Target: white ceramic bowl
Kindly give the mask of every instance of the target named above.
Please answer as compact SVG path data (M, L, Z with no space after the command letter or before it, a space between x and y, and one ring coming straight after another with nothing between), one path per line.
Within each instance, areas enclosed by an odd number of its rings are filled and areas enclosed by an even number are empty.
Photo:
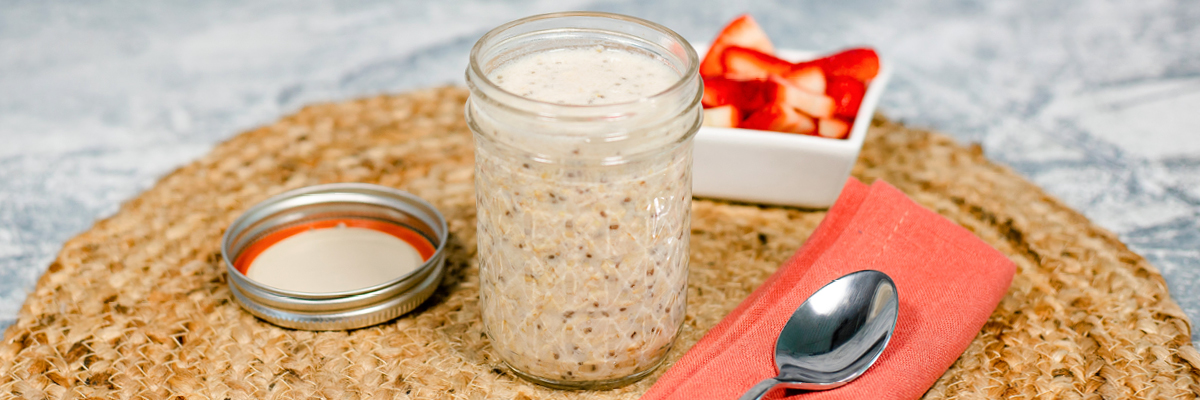
M826 208L834 203L851 171L860 151L880 97L891 75L891 67L885 58L881 57L879 74L870 83L847 139L834 139L796 134L743 129L702 127L695 138L693 177L693 193L697 196L756 203L813 208ZM795 62L813 59L821 53L779 49L776 56ZM698 48L699 54L704 55L707 48Z

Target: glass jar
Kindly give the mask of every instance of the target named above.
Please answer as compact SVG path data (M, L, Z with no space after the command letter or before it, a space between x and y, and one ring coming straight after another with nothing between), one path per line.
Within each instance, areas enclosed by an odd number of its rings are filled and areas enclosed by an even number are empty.
M550 387L599 389L624 385L650 374L667 354L684 320L690 228L692 140L701 123L702 83L697 74L698 58L690 44L672 30L648 21L617 14L580 12L540 15L505 24L484 35L472 49L467 75L470 94L465 113L475 141L480 303L484 325L496 354L519 376ZM677 75L665 90L626 102L598 105L563 104L536 100L501 89L490 74L499 67L530 54L560 49L615 49L663 63ZM621 74L637 69L620 64L614 70Z

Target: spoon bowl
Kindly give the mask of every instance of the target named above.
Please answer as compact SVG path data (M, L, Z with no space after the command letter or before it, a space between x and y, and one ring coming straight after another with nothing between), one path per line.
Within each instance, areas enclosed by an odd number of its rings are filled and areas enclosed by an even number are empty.
M777 339L775 351L775 363L780 373L757 384L741 397L742 400L759 399L773 389L779 387L809 390L824 390L839 387L860 376L877 360L890 339L898 317L898 296L894 282L884 273L872 270L864 270L845 275L827 284L812 295L792 314Z

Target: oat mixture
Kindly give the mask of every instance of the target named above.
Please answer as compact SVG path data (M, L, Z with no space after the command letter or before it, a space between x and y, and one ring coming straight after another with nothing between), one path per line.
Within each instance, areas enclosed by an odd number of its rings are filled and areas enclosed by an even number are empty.
M599 160L628 154L628 149L595 144L585 137L568 135L531 139L535 136L502 122L489 126L490 135L476 135L476 179L482 316L494 348L504 361L522 373L556 381L576 382L613 380L652 370L671 346L685 315L691 188L691 145L673 143L622 163L603 165ZM503 89L531 99L577 105L629 102L664 91L680 78L678 73L654 59L619 50L596 47L537 53L508 62L488 76ZM652 134L662 137L683 137L688 128L684 119ZM533 147L554 161L536 160L525 153Z
M486 146L476 147L482 314L495 348L506 362L525 373L569 381L603 380L623 377L652 368L668 350L684 317L690 210L690 149L683 148L668 160L648 166L585 171L531 163L516 165Z

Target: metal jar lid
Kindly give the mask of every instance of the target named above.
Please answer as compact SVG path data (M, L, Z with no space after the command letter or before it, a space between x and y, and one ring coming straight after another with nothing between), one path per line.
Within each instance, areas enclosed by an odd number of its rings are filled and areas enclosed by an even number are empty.
M225 232L221 245L222 254L228 273L231 292L242 307L254 315L279 326L307 330L347 330L378 324L395 318L414 309L433 294L445 273L445 248L448 232L447 224L441 213L429 203L409 193L377 185L357 183L338 183L305 187L277 195L257 204L238 217ZM235 264L242 252L259 240L281 230L323 220L348 218L378 221L399 225L418 233L428 239L435 249L433 255L413 271L377 285L351 291L314 293L291 291L268 286L247 277Z

